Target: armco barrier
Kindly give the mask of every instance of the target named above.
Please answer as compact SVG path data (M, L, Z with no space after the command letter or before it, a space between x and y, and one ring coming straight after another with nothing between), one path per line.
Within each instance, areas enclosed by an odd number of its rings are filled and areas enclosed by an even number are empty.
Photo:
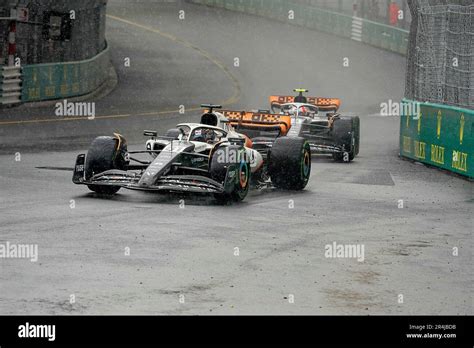
M21 96L22 86L21 73L22 71L21 67L14 67L0 66L0 105L8 105L17 104L21 102Z
M333 34L340 36L405 55L407 52L409 32L405 30L370 21L360 18L321 9L314 7L297 4L287 0L191 0L192 2L210 6L221 7L229 10L248 13L270 18L284 22L306 27L312 29Z
M60 99L88 94L94 91L102 85L108 78L110 62L109 52L108 48L91 59L77 62L57 63L53 63L23 66L23 72L22 77L23 81L22 98L22 102L30 102L54 99Z
M463 109L442 105L426 103L420 103L420 108L416 115L410 114L402 114L400 126L400 156L408 158L457 173L472 179L474 178L474 110ZM411 100L403 100L404 105L413 104Z

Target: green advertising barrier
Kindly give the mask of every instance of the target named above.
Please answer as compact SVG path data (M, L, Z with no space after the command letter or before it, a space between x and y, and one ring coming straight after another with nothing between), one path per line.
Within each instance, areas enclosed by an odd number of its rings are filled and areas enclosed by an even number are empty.
M404 55L407 53L409 31L355 17L350 16L314 7L297 4L285 0L193 0L193 2L205 5L224 8L228 10L242 12L262 16L324 32L348 38L352 38L358 41Z
M403 106L418 104L420 108L415 112L407 112L410 107L404 107L404 112L401 117L400 130L400 155L414 160L451 171L473 179L474 175L474 110L465 109L429 103L416 103L404 99Z
M30 102L54 99L60 99L88 94L99 88L108 78L110 62L109 52L108 48L92 59L77 62L57 63L30 65L23 66L23 72L22 77L23 81L22 98L22 102Z

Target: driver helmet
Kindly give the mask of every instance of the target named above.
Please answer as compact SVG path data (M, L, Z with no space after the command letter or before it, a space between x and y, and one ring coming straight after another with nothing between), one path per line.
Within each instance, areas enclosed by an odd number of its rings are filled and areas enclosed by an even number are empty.
M216 137L214 131L210 129L204 129L204 136L205 142L210 143L216 142L215 141Z
M203 142L205 142L205 138L202 129L197 129L194 133L192 141Z
M297 110L298 110L296 106L294 105L290 105L288 109L287 110L287 114L291 116L296 116L297 114Z
M303 106L300 107L299 114L302 116L308 116L309 112L308 108L303 105Z

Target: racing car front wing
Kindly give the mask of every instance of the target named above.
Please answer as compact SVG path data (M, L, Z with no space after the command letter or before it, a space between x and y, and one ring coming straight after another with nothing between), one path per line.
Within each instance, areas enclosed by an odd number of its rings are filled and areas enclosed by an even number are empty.
M143 191L158 192L178 192L201 193L215 193L220 194L228 191L229 173L224 185L208 177L199 175L171 175L159 177L154 184L150 185L146 184L139 184L142 174L136 172L117 170L110 170L97 174L86 180L84 174L84 165L85 155L79 155L77 158L73 176L73 183L83 185L119 186L126 189Z

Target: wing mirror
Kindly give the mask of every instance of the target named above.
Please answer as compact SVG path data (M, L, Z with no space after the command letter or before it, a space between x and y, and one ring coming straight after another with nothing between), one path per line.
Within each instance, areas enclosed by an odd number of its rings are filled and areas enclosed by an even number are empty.
M157 131L155 131L145 130L144 132L144 136L153 137L157 137Z

